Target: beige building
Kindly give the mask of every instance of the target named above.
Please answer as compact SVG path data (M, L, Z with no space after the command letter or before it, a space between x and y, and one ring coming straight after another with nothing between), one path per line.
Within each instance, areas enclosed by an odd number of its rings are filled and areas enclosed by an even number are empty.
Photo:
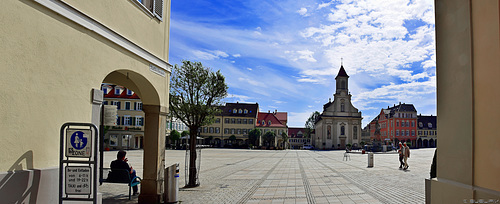
M429 115L431 116L418 115L417 120L417 147L425 147L423 148L430 147L436 147L437 141L437 116L435 116Z
M351 104L351 95L348 89L348 76L342 65L335 79L336 81L336 91L334 94L334 101L330 101L324 105L323 111L316 122L315 127L315 137L312 138L312 145L317 149L345 149L346 145L350 144L357 147L361 141L361 127L362 113Z
M103 84L102 89L104 96L103 105L114 105L117 109L117 115L115 125L105 127L104 144L104 148L113 149L122 149L126 150L133 149L142 149L144 141L144 113L142 108L143 106L142 102L138 96L131 90L121 86L107 84Z
M277 110L273 112L267 111L269 112L259 112L257 122L255 127L261 131L261 136L259 140L259 146L265 146L269 145L271 147L277 147L284 148L284 141L282 137L282 133L288 134L288 126L286 125L287 117L287 112L277 112ZM274 140L266 143L264 136L267 132L274 132L275 136Z
M210 125L202 127L199 132L200 136L205 139L205 143L219 147L221 147L227 144L231 144L231 146L235 146L248 145L248 133L255 128L255 123L257 119L258 107L258 103L227 103L223 106L220 107L221 111L221 114L215 117L215 122ZM236 140L233 141L229 138L234 135Z
M500 139L497 128L500 121L500 107L498 103L500 99L500 92L497 87L500 74L500 4L498 0L436 0L435 8L436 12L437 102L439 141L437 145L437 179L426 180L426 200L431 203L478 203L482 202L497 203L500 198Z
M168 109L170 66L168 60L169 44L170 0L146 0L112 1L50 0L27 0L25 1L3 1L0 10L1 25L0 32L0 84L1 88L0 127L2 131L2 140L0 147L0 195L3 203L58 203L58 175L59 166L60 128L67 122L78 122L100 124L100 110L103 100L103 94L100 90L102 82L128 87L141 98L144 114L144 144L143 177L139 199L139 203L158 203L161 199L163 187L165 125ZM100 197L99 190L92 195Z

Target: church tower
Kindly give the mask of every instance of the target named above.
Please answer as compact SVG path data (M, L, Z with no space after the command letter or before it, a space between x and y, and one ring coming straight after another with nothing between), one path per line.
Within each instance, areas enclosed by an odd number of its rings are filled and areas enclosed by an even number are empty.
M340 68L340 69L335 79L336 81L336 94L340 94L343 90L344 91L347 93L348 93L348 79L349 77L346 72L342 64Z
M349 77L346 72L342 64L341 65L340 70L335 78L336 82L335 93L333 94L334 100L324 104L323 111L316 122L315 127L315 135L312 139L313 145L318 149L343 149L350 145L353 146L358 146L361 141L361 127L362 113L351 104L351 95L348 88L348 81Z

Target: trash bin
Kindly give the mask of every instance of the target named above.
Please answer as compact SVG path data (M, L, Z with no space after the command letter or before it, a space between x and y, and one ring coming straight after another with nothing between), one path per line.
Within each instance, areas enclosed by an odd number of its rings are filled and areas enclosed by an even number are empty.
M179 163L175 163L165 169L165 185L164 183L165 188L165 192L164 199L165 203L177 203L178 201L178 193L179 187L178 183L179 177Z
M374 163L374 155L371 151L369 154L368 152L368 167L373 167Z

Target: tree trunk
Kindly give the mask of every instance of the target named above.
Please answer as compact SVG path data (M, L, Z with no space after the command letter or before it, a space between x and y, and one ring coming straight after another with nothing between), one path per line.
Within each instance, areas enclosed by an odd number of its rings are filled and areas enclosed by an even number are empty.
M197 156L196 151L196 147L197 131L190 130L190 147L189 145L190 153L189 172L189 178L188 185L185 187L196 187L200 184L197 184L196 179L197 171L196 162Z

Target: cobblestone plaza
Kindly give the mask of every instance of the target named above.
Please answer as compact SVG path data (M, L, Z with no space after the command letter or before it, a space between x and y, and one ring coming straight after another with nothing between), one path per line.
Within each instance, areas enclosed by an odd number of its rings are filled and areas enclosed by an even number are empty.
M196 188L182 188L185 184L184 164L185 150L166 150L166 165L180 162L179 201L183 203L425 203L425 192L424 179L428 177L434 149L412 149L411 156L408 161L410 168L405 171L399 169L398 154L394 152L388 153L374 153L374 168L367 168L368 155L358 152L350 153L348 158L344 158L344 151L275 150L210 149L202 149L202 155L200 181L201 185ZM137 196L128 202L128 186L121 184L103 184L100 190L103 194L103 203L137 203ZM131 165L138 171L138 175L142 177L142 151L138 150L128 151L127 157ZM105 167L116 158L116 151L105 152Z

